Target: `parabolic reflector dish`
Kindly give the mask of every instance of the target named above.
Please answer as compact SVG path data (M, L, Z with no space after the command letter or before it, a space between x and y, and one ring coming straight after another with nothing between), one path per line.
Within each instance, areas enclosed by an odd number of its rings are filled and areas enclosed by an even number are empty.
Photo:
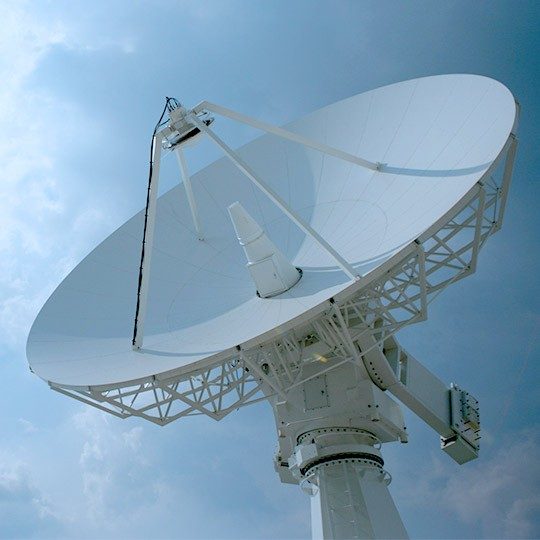
M316 315L332 296L346 298L385 271L383 264L436 225L447 222L474 186L484 178L504 148L515 122L516 106L512 94L501 84L486 77L467 75L445 75L407 81L357 95L321 109L287 125L287 130L383 165L379 171L371 170L267 134L238 149L238 154L362 276L352 281L325 250L299 229L225 157L193 175L192 184L204 233L204 242L197 239L184 189L179 185L158 199L144 344L140 351L134 351L131 344L137 290L144 212L139 212L91 252L63 281L42 308L28 337L27 352L32 371L47 381L60 386L99 386L139 380L155 375L185 373L205 367L235 351L237 346L252 347ZM271 298L258 297L226 208L238 200L292 264L304 272L299 282L286 292Z

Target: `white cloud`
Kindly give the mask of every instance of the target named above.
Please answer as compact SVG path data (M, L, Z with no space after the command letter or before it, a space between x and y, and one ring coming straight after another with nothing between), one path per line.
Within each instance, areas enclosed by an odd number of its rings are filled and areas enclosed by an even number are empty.
M0 4L0 18L3 22L0 38L0 49L2 53L0 57L0 74L3 82L0 96L4 97L16 91L22 82L35 68L40 59L53 44L61 43L65 38L62 26L56 21L49 21L49 24L40 24L33 18L31 6L26 2L12 1L7 0Z
M23 8L21 3L4 2L0 6L0 18L3 22L0 37L0 76L3 82L0 91L0 129L10 135L0 140L0 159L3 164L2 182L0 182L0 261L0 322L3 332L3 341L12 346L20 341L37 306L35 296L26 294L31 278L34 257L43 259L52 252L52 239L42 235L49 228L46 224L52 215L62 214L63 206L52 172L54 149L46 115L42 111L50 108L50 101L37 94L24 92L25 79L33 72L40 60L52 46L62 41L62 33L54 23L49 26L37 24Z
M486 536L503 536L507 538L530 538L540 534L540 494L538 490L540 483L540 438L536 432L520 433L513 442L503 444L490 459L480 461L468 470L464 468L448 479L442 494L444 499L464 522L472 523L480 519Z
M144 429L140 426L131 426L90 407L77 407L77 412L64 424L56 425L53 431L46 428L37 429L33 423L23 418L18 418L18 436L8 439L9 445L0 444L0 538L39 537L50 536L72 538L99 538L118 537L118 531L124 531L125 537L146 537L140 530L141 526L152 529L152 525L145 522L148 516L160 516L163 508L167 508L171 516L176 515L166 498L184 496L171 486L161 484L156 479L156 470L145 456L149 451L144 446ZM32 438L32 445L27 444L28 437ZM16 446L21 445L18 451L13 450Z
M540 494L538 488L540 484L540 431L536 429L515 434L514 438L494 439L493 444L499 448L484 449L480 459L459 467L443 456L432 457L431 461L417 468L412 477L402 484L407 490L397 494L396 499L413 508L423 508L432 515L442 513L466 525L471 530L478 527L484 538L537 538L540 534ZM484 456L491 450L490 458Z
M45 535L61 530L60 525L48 500L31 481L28 465L13 455L1 451L0 456L0 538L8 538L28 536L32 536L35 531L40 531Z
M18 423L20 424L23 429L24 433L33 433L37 431L37 429L35 425L30 421L23 418L18 418Z
M88 516L93 520L102 523L123 517L116 511L117 502L116 498L118 490L130 483L124 475L135 477L140 476L146 464L140 452L143 428L139 426L124 430L120 429L118 421L95 409L87 407L81 412L76 414L73 418L74 425L84 439L79 461ZM144 490L144 483L140 487Z
M81 256L81 250L95 230L105 223L105 216L91 207L91 201L69 199L79 178L61 178L58 165L72 152L78 125L85 125L86 142L94 136L91 130L99 131L96 121L87 119L82 106L67 101L29 84L29 79L42 62L55 47L87 49L90 45L100 48L104 43L95 44L76 32L77 27L53 14L45 20L29 2L0 2L0 19L2 23L0 39L0 130L6 135L0 141L0 161L3 165L0 186L0 342L14 348L21 345L38 310L52 289Z

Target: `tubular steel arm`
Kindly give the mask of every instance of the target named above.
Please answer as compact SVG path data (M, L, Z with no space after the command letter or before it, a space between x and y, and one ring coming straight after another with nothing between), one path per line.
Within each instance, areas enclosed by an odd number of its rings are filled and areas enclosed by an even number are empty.
M207 110L245 124L278 136L314 149L321 152L375 171L380 170L381 164L370 161L351 154L322 143L317 142L279 127L269 124L219 105L207 101L203 101L192 110L196 114L204 110Z
M256 186L260 190L290 219L302 230L311 237L326 251L330 254L345 273L352 279L358 279L358 271L353 268L338 252L292 209L288 206L286 202L265 183L230 147L207 126L197 118L196 114L192 114L190 119L200 130L211 138L217 146L219 146L226 155L242 173L246 175Z

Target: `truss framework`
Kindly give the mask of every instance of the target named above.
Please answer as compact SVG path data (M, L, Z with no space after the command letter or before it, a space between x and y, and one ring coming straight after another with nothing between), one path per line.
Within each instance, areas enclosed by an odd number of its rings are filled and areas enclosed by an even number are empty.
M374 347L382 347L383 342L403 327L426 319L428 304L450 284L475 272L479 252L489 236L501 228L512 171L517 141L512 133L499 157L484 176L441 224L437 224L404 249L384 275L362 286L344 300L330 299L325 310L297 327L248 350L239 347L232 355L209 366L184 375L167 378L166 374L122 385L77 388L50 384L53 389L122 418L138 416L162 426L181 417L205 414L218 420L236 409L267 398L261 388L284 397L288 391L309 379L336 368L346 362L363 363L356 341L367 334L373 337Z

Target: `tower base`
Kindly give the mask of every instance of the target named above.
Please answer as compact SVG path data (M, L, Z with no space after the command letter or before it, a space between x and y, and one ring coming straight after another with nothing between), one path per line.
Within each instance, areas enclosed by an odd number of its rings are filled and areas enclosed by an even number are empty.
M388 491L389 477L380 465L374 463L367 459L341 459L317 466L312 479L316 485L311 498L312 540L345 539L404 539L408 537L396 507Z

